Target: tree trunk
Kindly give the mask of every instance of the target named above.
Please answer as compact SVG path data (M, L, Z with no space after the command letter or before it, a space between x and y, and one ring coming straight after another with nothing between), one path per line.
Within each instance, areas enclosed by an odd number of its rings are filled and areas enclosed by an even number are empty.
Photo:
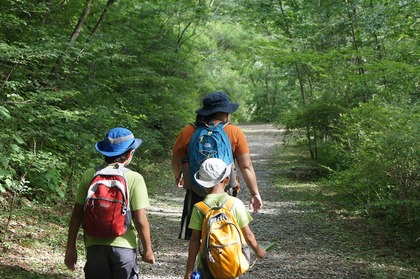
M90 11L93 0L86 0L86 4L82 13L72 33L69 41L70 45L74 43L80 34L82 30ZM64 58L63 59L65 50L57 59L57 60L51 72L53 76L57 75L58 73L61 69L63 64Z
M306 98L306 94L304 85L304 81L301 74L297 60L296 62L295 60L294 65L297 75L297 79L298 79L301 96L302 102L302 106L304 107L305 106L307 101ZM289 41L293 41L293 36L290 30L290 25L287 19L287 17L283 8L283 1L279 0L280 9L283 19L285 26L285 31L286 35L289 40ZM308 148L310 153L311 158L315 158L314 145L311 138L311 129L309 125L310 124L306 124L306 136L308 144ZM292 52L296 52L294 48L292 48Z

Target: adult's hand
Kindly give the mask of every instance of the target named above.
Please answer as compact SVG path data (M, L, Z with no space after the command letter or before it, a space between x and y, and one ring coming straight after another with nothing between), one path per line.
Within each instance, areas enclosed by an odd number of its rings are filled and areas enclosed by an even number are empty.
M183 188L184 186L184 181L185 183L184 178L182 172L179 178L175 178L175 182L178 188Z
M263 206L263 204L261 196L258 194L254 194L256 195L252 195L250 201L250 205L252 212L257 213Z

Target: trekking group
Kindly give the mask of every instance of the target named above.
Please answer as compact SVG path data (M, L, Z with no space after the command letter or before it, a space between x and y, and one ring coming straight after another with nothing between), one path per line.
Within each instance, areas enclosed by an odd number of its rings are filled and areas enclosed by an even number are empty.
M196 113L196 121L184 127L178 136L173 148L172 168L176 185L185 189L185 195L179 236L180 240L189 240L188 255L184 279L238 278L250 268L250 247L257 258L264 258L267 252L258 243L249 225L253 219L242 201L235 196L241 191L236 166L238 167L251 195L250 206L253 212L258 212L263 206L246 138L240 128L230 122L230 115L240 106L230 101L228 96L222 92L216 92L206 96L203 100L203 105ZM156 261L152 248L149 222L147 217L146 208L150 206L146 185L141 174L127 168L142 140L134 137L133 133L125 128L118 127L109 130L104 139L95 144L95 149L104 156L104 165L86 170L81 179L76 194L75 201L70 220L64 263L70 270L74 270L77 260L77 251L76 244L79 228L83 227L86 252L86 262L84 267L85 279L125 279L140 278L137 260L138 237L142 248L139 252L142 261L152 264Z

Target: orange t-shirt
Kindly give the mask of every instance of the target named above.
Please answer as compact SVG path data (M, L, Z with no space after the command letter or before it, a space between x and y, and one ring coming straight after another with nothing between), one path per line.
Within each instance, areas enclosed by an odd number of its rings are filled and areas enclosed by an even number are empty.
M232 150L234 158L242 154L249 153L248 143L243 132L239 127L232 124L229 124L224 127L224 131L226 132L228 137L230 140L232 146ZM184 158L188 156L188 146L191 138L196 129L193 125L189 125L184 127L178 136L173 148L173 156L180 159Z

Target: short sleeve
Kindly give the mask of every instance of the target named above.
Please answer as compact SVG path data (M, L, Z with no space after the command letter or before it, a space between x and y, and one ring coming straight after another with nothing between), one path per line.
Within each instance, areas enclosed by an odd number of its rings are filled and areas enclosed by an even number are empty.
M248 143L246 139L245 135L242 130L238 128L237 133L237 141L238 143L236 149L236 154L245 154L250 152L249 149Z
M184 127L178 136L172 150L173 156L179 158L183 158L187 156L188 154L188 148L189 142L195 130L194 126L190 125Z
M75 202L81 205L83 205L85 204L88 188L92 179L94 174L95 174L95 169L91 168L91 169L86 170L84 174L83 174L78 186L75 199Z
M237 221L240 228L242 228L249 224L253 219L250 214L248 210L246 208L244 204L241 200L237 199L232 210L233 213L236 218Z
M126 173L126 178L127 178L130 196L129 198L130 202L130 207L132 211L143 209L150 206L147 189L143 176L137 172L131 171Z
M228 136L231 142L233 154L235 158L239 155L245 154L250 152L249 149L248 143L246 139L245 135L241 129L237 126L232 124L228 124L230 125L226 125L224 129Z
M204 215L194 206L192 212L190 222L188 228L191 229L201 231L202 229L202 223L204 219Z

